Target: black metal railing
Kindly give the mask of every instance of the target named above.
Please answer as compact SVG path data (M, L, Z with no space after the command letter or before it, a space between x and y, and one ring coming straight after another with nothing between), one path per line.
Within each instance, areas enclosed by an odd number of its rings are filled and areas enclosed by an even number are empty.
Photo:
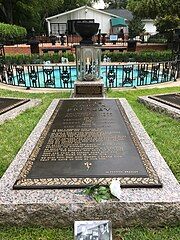
M179 76L180 66L180 61L170 61L172 62L150 63L140 63L138 64L134 63L118 64L108 63L102 64L101 69L101 77L103 81L106 88L132 87L148 85L172 81L176 81ZM38 65L34 64L30 65L5 65L1 64L0 69L0 82L6 84L16 86L20 86L30 88L53 88L68 89L72 89L77 78L75 65L57 65L53 64L45 65Z

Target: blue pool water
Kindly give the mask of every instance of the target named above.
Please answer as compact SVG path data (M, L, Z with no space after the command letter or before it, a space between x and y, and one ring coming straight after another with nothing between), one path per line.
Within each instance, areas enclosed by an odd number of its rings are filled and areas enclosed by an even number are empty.
M111 73L111 68L108 66L101 66L100 76L104 83L105 87L120 87L124 86L129 87L144 85L163 82L165 81L169 81L170 76L168 73L165 77L160 69L158 72L146 71L146 74L142 75L138 69L136 64L130 72L124 71L122 66L115 67ZM59 88L74 88L74 82L77 80L76 69L75 67L67 68L70 78L67 85L65 82L64 84L62 71L63 71L62 67L53 67L52 74L48 75L41 69L36 68L36 72L35 85L33 82L33 78L27 73L23 73L20 77L16 75L13 80L14 81L13 85L23 85L27 87L39 87L44 88L42 87ZM47 84L47 79L53 79L53 84ZM19 81L20 78L25 82L23 83Z

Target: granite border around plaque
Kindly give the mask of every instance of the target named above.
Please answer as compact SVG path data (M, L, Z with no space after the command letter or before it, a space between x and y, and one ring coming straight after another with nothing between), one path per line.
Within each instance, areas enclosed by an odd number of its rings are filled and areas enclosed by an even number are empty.
M150 99L153 99L160 102L170 106L174 108L176 108L180 110L180 104L177 103L177 98L176 100L177 96L179 100L180 98L180 93L170 93L168 94L164 94L149 96ZM174 95L175 101L172 100L174 99L171 99L170 95ZM167 98L167 97L170 97L169 102Z
M22 105L30 101L30 99L21 99L13 98L9 98L3 97L5 98L0 98L1 101L2 99L8 101L14 101L14 103L10 104L8 105L10 106L5 107L0 110L0 115L6 113L8 111L12 110L17 107Z
M132 109L125 99L120 99L124 109L131 123L149 158L163 185L163 188L125 188L121 189L121 195L119 200L115 198L102 203L98 203L92 198L84 194L82 189L57 189L13 190L13 186L19 174L30 155L49 119L57 105L59 100L53 100L53 101L12 162L0 180L0 225L26 226L31 225L59 227L59 225L64 226L73 226L74 220L83 220L104 219L104 214L106 214L106 218L112 221L113 227L145 226L154 227L171 224L175 225L179 223L180 219L180 187L178 182L145 130Z
M38 106L41 102L41 100L37 99L29 99L19 98L15 98L11 97L12 99L16 99L23 100L18 104L13 105L15 106L11 106L4 111L0 114L0 124L3 124L5 121L13 119L20 114L26 110L33 107Z
M178 107L173 107L173 105L166 104L166 102L164 101L159 101L159 99L155 96L159 96L164 95L166 94L161 94L157 95L158 94L154 95L138 97L138 101L141 103L142 103L150 109L152 109L152 110L160 113L164 113L173 118L179 121L180 119L180 109L176 108Z

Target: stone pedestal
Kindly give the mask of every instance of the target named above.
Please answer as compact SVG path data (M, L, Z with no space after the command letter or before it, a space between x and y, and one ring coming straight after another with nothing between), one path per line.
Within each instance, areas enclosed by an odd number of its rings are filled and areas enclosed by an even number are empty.
M97 80L95 81L76 81L74 84L74 97L103 97L104 95L104 82L103 84L102 80Z

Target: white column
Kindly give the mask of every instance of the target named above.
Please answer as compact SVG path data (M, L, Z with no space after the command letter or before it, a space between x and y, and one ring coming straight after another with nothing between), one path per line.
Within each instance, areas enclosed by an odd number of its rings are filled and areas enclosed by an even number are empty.
M48 35L50 36L51 29L50 25L50 21L49 20L45 20L47 21L48 29Z

